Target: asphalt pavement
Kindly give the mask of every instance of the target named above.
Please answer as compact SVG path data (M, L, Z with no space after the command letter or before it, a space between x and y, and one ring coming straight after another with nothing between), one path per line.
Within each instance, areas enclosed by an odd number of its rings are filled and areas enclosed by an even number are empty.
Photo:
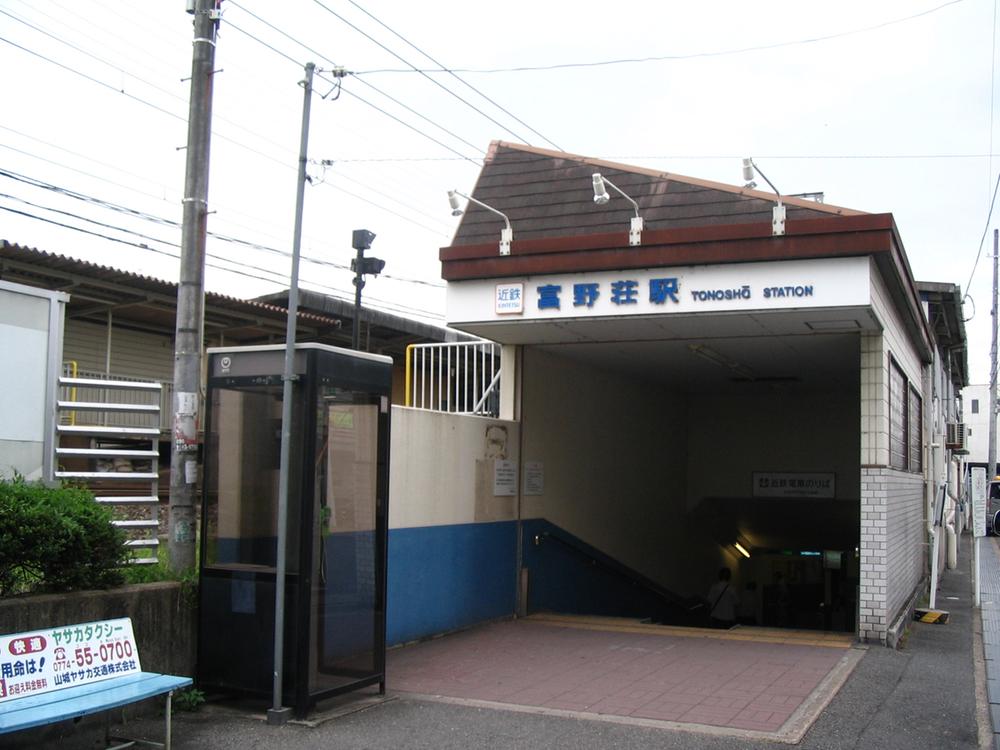
M983 605L987 627L985 648L980 614L973 601L972 540L968 534L961 539L957 568L943 571L936 605L950 613L947 624L911 623L898 650L869 645L853 671L798 744L808 750L858 749L909 750L916 747L966 749L997 747L991 725L985 656L995 647L998 670L996 686L1000 687L1000 549L992 536L981 541ZM260 712L242 711L229 706L211 705L196 713L175 714L173 746L176 750L207 748L253 750L332 748L432 748L439 750L478 748L565 748L571 750L622 748L772 749L788 746L778 742L659 728L526 711L436 701L390 692L384 701L374 694L356 695L317 717L320 721L274 727L262 722ZM0 739L0 747L49 747L64 750L102 747L100 726L67 724L56 739L26 745L15 736ZM130 735L162 739L162 718L130 722L123 730ZM993 708L1000 720L1000 702Z

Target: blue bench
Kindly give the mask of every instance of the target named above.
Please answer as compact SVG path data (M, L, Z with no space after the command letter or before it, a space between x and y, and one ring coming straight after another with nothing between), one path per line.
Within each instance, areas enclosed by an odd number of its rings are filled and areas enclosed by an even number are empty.
M121 740L122 744L114 747L127 747L136 742L164 747L169 750L171 746L171 698L173 691L192 685L192 678L138 671L96 681L59 688L46 692L9 699L0 703L0 735L103 712L162 695L166 695L165 722L165 742L161 743L141 740ZM106 740L111 741L110 733L106 732Z

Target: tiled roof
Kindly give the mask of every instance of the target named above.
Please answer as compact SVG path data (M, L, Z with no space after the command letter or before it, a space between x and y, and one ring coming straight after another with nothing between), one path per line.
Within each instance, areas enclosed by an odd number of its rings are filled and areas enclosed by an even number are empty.
M592 173L599 172L637 202L647 230L729 224L770 223L775 197L773 193L586 157L503 142L493 142L472 195L509 216L516 240L561 236L595 234L626 230L634 211L631 204L609 188L611 200L603 206L593 203ZM453 245L469 245L496 241L502 222L496 215L470 203L453 240ZM789 220L865 213L800 198L783 197Z

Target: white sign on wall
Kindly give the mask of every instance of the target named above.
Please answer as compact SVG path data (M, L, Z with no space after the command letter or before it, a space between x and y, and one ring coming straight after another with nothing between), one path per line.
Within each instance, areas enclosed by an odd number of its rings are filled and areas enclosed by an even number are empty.
M985 467L972 467L971 472L971 493L974 537L986 537L986 506L987 484Z
M524 310L524 284L520 282L516 283L504 283L496 284L495 291L495 305L494 310L497 315L522 314Z
M538 496L544 494L544 466L543 462L532 461L525 462L524 475L524 494L527 496Z
M515 462L510 460L498 459L494 461L494 479L493 496L512 496L516 495L517 487L517 474Z
M855 307L871 305L870 279L871 273L868 257L852 257L655 268L535 276L518 279L489 279L449 282L447 288L447 319L449 323L492 321L514 313L528 320L572 319L620 316L817 308Z
M753 472L753 497L789 497L831 499L835 498L835 473L772 472Z

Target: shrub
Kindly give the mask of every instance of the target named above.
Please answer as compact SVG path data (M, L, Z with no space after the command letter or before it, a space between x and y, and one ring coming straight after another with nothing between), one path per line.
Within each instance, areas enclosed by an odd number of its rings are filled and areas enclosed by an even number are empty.
M121 567L127 558L124 533L112 524L111 511L95 502L93 494L85 489L72 486L51 487L17 478L0 481L0 597L31 592L53 592L110 587L122 583Z

